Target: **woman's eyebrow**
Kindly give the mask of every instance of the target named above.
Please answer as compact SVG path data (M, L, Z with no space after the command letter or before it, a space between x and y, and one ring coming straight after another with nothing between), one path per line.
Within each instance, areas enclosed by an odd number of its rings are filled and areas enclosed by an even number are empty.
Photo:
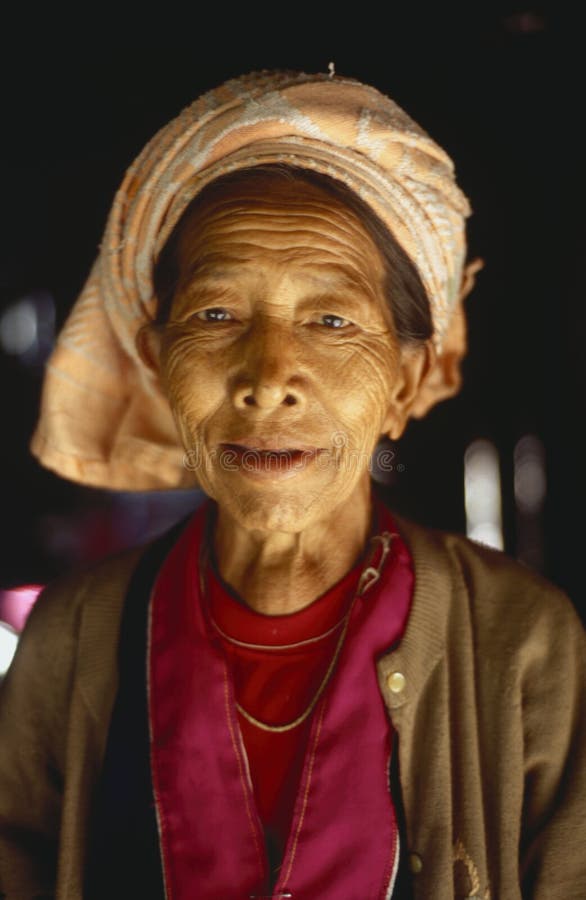
M306 271L300 273L302 277L316 289L316 297L330 298L334 299L338 297L363 304L365 302L370 305L377 305L377 292L375 283L369 283L364 279L347 272L342 272L335 266L330 267L323 265L324 270L330 269L331 275L322 275Z
M325 263L315 267L313 271L301 266L293 266L296 277L306 282L316 290L316 294L334 297L338 293L342 292L348 297L362 301L375 302L376 289L374 284L367 284L365 279L332 264ZM212 264L197 262L184 281L184 288L189 292L193 290L204 291L208 288L212 290L226 285L234 275L248 268L252 273L256 272L254 265L249 259L241 262Z
M365 284L361 279L336 271L330 276L322 276L314 274L310 272L301 272L299 276L322 290L334 292L341 290L347 291L364 296L369 296L371 291L367 290Z
M200 264L195 264L193 268L189 270L187 280L190 285L195 282L199 283L212 282L221 280L232 277L238 271L242 269L241 265L234 265L214 266L212 267Z

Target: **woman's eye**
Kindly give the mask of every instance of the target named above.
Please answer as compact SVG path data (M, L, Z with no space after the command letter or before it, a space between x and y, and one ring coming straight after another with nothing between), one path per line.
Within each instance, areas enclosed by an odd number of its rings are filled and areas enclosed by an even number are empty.
M196 313L195 314L196 318L206 322L213 322L230 320L230 313L225 308L219 307L215 307L213 308L207 308Z
M194 314L195 318L201 321L208 322L222 322L232 320L232 315L223 307L213 307L201 310ZM316 324L324 324L328 329L342 329L347 327L352 324L349 320L334 314L325 314L320 317L321 321Z
M326 314L321 316L321 320L326 323L327 327L334 329L341 329L347 327L352 324L350 321L334 314Z

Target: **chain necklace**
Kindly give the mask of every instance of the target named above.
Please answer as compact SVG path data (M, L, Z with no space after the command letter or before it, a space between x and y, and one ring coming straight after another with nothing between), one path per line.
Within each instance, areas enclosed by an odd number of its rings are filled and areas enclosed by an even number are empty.
M235 701L238 712L251 724L264 731L272 733L283 733L293 730L309 718L322 695L332 675L339 658L347 632L351 613L357 598L363 596L366 591L379 580L381 572L390 549L392 540L397 534L385 531L370 538L370 542L373 546L369 560L374 556L378 541L382 546L381 558L376 568L368 563L360 575L357 589L348 610L343 619L327 632L317 637L288 646L298 646L322 639L342 625L343 627L327 670L316 692L306 709L294 720L283 725L271 725L256 718ZM207 595L205 579L210 550L213 516L209 515L200 549L199 574L200 596L207 609ZM212 619L215 629L229 640L242 646L264 649L263 645L245 644L224 634Z
M294 643L281 645L263 644L257 644L242 641L231 636L222 630L209 611L208 612L211 624L220 636L230 643L246 649L252 649L265 651L269 652L300 648L320 641L331 635L342 625L345 620L346 616L341 619L328 630L319 635L299 641Z

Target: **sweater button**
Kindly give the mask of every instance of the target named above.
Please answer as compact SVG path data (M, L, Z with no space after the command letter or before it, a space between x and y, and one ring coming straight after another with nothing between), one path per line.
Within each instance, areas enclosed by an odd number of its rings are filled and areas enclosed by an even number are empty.
M390 691L395 694L401 693L404 689L406 685L406 680L404 674L397 671L388 675L387 680L387 684Z
M423 860L417 853L413 852L408 855L408 862L410 871L414 874L418 874L422 871L423 865Z

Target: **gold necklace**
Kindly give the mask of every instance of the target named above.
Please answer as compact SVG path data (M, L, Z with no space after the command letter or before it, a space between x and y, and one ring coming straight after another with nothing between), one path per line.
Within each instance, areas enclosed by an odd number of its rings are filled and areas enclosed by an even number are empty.
M209 611L208 612L210 621L215 630L227 641L237 646L248 649L253 649L267 651L278 651L298 648L318 642L334 633L344 622L346 615L325 632L320 635L289 644L281 645L271 645L250 643L242 641L231 636L222 630Z
M302 714L292 721L284 725L279 726L271 725L256 718L246 710L236 701L236 706L239 713L251 724L265 731L275 733L281 733L290 731L302 724L311 714L323 693L334 670L344 642L349 622L351 607L345 618L344 627L339 638L332 658L328 668L314 696Z
M328 668L314 696L302 714L293 721L283 725L271 725L256 718L246 710L235 699L235 704L238 711L249 723L264 731L272 733L282 733L290 731L302 724L310 716L322 695L329 681L337 663L347 632L351 613L357 598L363 594L378 581L387 556L390 551L391 540L398 535L386 531L372 537L369 542L373 544L379 540L382 545L382 551L381 558L376 568L370 565L365 567L361 574L356 592L345 616L334 628L343 623L343 628ZM209 515L200 549L199 570L200 595L204 605L207 596L204 573L206 572L209 554L213 516ZM376 550L375 545L368 559L372 559Z

